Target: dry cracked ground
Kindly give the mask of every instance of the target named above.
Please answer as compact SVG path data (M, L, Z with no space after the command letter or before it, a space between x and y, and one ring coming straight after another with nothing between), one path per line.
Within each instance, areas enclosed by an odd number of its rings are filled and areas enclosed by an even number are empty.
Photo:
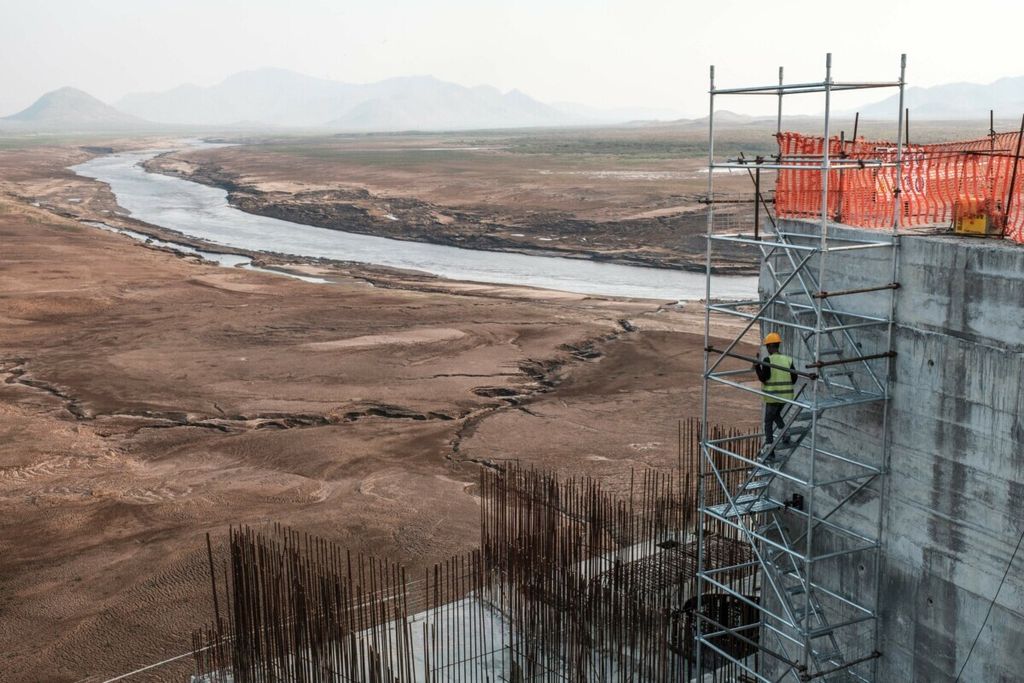
M676 422L697 413L702 340L699 308L592 298L515 288L463 284L405 275L371 277L352 268L319 266L330 284L313 284L266 273L224 268L160 251L59 215L55 207L87 217L110 203L104 188L53 170L79 155L65 150L36 150L53 157L35 170L0 178L0 508L0 681L98 681L189 650L191 630L211 615L205 537L210 532L219 559L227 527L279 522L326 537L358 551L395 558L415 571L475 545L478 533L477 469L515 459L562 472L594 474L614 483L628 480L630 467L670 467L676 458ZM187 657L132 680L184 680L190 668ZM756 407L736 404L736 420L756 420Z

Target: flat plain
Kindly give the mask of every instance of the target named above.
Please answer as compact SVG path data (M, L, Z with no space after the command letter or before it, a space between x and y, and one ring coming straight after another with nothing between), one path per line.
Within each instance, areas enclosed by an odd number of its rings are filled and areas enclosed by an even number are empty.
M167 141L117 139L76 144L14 146L0 153L0 319L0 592L4 617L0 622L0 681L99 681L190 650L190 631L211 618L205 535L211 533L218 563L229 525L280 523L328 537L354 550L398 559L415 572L475 545L478 533L477 473L512 459L560 472L600 476L612 489L625 490L632 468L671 467L677 458L677 422L696 413L702 344L700 305L590 297L524 288L481 285L337 264L290 262L275 265L330 280L317 285L271 274L215 266L85 225L81 220L101 220L116 226L150 229L119 211L107 187L64 170L109 146L121 150ZM187 658L135 677L139 680L183 680L191 667ZM756 420L756 406L736 405L736 420Z

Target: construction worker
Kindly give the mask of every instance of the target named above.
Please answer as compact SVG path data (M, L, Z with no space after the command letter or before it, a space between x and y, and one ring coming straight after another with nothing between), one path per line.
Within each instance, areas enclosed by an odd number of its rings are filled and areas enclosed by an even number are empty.
M794 387L797 377L794 362L792 358L779 352L782 339L778 332L770 332L762 341L769 354L760 361L753 364L753 368L758 378L762 383L762 390L769 395L764 396L765 406L764 419L765 445L771 445L774 441L775 427L784 428L782 413L786 403L779 399L794 399ZM783 435L783 444L789 444L789 435Z

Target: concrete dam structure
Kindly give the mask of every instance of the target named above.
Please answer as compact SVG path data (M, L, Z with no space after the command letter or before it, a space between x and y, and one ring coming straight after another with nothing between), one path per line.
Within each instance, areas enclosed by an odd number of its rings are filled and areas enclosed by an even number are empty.
M1005 242L909 234L900 236L897 266L900 287L895 301L893 347L895 352L889 396L889 418L884 427L878 403L866 403L826 413L828 438L821 447L851 453L886 454L882 489L862 493L846 503L849 518L865 523L880 514L881 524L877 611L879 636L878 681L954 681L962 669L961 681L1020 681L1024 675L1024 556L1009 565L1024 526L1024 249ZM861 288L887 278L891 259L874 249L829 255L829 284L839 291ZM864 591L862 557L828 567L835 584L848 595ZM888 292L875 292L844 303L866 314L885 306ZM780 230L816 237L818 224L782 219ZM828 231L837 238L871 239L871 232L833 224ZM796 342L784 347L802 367L810 362L806 350ZM793 491L781 480L768 495L785 501ZM766 297L773 292L774 279L766 274L761 283ZM881 340L861 332L864 347Z
M1018 180L1023 133L925 146L908 144L904 103L906 58L902 57L897 81L835 80L829 54L821 82L786 84L780 67L778 84L738 88L717 88L713 66L710 73L706 345L702 419L713 424L726 402L756 397L766 403L764 432L702 441L701 513L707 521L728 526L748 544L749 560L721 568L699 559L697 573L697 668L745 681L955 682L1024 680L1024 558L1018 558L1024 529L1021 493L1024 482L1024 254L1019 227L1024 223ZM777 155L720 159L715 156L715 102L720 96L777 95ZM831 130L830 107L834 91L892 88L899 92L892 141L866 139ZM744 245L762 256L759 298L740 302L717 301L710 276L716 247ZM747 172L754 184L753 222L737 232L726 209L717 215L714 174L718 169ZM783 96L809 93L823 94L825 115L821 137L782 131ZM745 619L718 619L706 607L723 598L754 611ZM747 323L724 344L710 334L715 316L738 318ZM746 595L726 578L747 569L761 577L758 596ZM775 174L774 197L762 190L761 173ZM749 350L762 339L768 352ZM739 485L728 477L743 471Z

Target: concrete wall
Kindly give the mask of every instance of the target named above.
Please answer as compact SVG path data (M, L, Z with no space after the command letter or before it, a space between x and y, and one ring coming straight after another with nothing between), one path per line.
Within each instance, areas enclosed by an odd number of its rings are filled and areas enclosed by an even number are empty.
M1024 247L1000 241L905 235L901 239L895 337L896 362L888 434L891 443L884 491L872 490L852 503L853 519L862 505L865 523L876 514L879 499L883 518L880 623L882 639L878 681L932 683L955 680L979 631L1024 527ZM1024 547L1009 571L961 680L967 682L1024 681ZM878 404L828 411L828 430L845 449L880 453L882 434ZM829 258L828 289L842 289L887 281L891 265L886 250L867 250ZM877 310L886 294L840 299L845 306ZM877 334L865 333L866 350L883 342ZM864 232L836 226L837 235L861 236ZM798 232L808 227L793 220L787 228Z

